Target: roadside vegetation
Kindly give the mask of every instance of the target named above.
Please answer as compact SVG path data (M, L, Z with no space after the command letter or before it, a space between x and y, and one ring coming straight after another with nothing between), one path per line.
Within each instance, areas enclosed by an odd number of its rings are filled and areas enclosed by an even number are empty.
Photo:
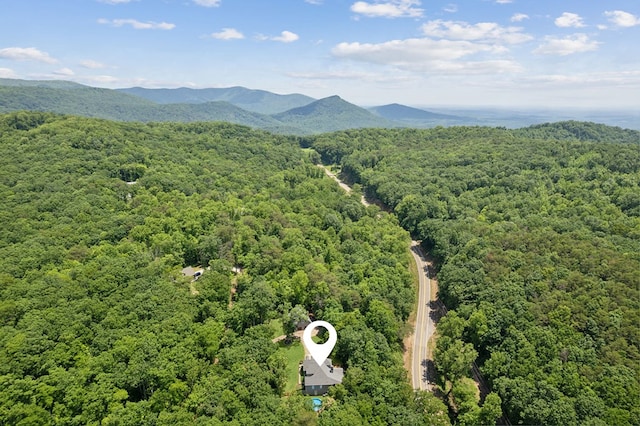
M640 132L590 123L565 122L516 130L480 127L389 130L370 129L339 132L302 140L302 145L316 148L325 163L341 165L344 175L392 209L402 226L437 259L440 298L450 310L440 324L435 361L440 377L440 387L450 406L453 420L461 424L482 424L482 414L464 377L470 377L470 361L476 361L512 424L579 425L636 425L640 418Z

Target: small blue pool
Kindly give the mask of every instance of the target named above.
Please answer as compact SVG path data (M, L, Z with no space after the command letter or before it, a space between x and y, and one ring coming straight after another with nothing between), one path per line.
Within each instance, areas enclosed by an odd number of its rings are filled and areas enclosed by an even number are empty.
M320 408L322 404L322 400L319 398L312 398L313 410L317 412Z

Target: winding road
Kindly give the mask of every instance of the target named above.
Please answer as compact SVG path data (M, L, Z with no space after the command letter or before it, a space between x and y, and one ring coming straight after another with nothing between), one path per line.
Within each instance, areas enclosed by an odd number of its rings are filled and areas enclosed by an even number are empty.
M423 251L417 241L412 241L411 246L411 253L416 263L419 277L419 287L417 311L413 343L413 351L411 361L411 375L413 388L419 390L431 390L432 379L430 369L431 362L428 349L428 343L435 331L435 323L432 317L431 308L431 280L429 274L429 266L426 261Z
M431 391L434 385L435 375L435 369L433 363L432 354L429 350L429 342L436 330L436 318L446 313L446 307L440 303L441 312L434 312L433 308L436 304L436 300L431 297L432 284L430 274L430 265L418 241L412 240L410 247L410 251L416 263L419 279L418 300L414 333L412 337L412 348L410 373L412 381L412 387L417 390ZM475 361L472 365L473 377L481 394L486 396L490 391ZM342 181L333 173L323 165L317 165L322 168L329 177L333 179L348 193L353 190ZM511 424L507 416L503 415L496 424L510 426ZM367 206L371 204L362 195L361 200L363 205ZM434 287L437 292L437 282L434 282Z
M416 263L419 277L419 284L418 301L415 328L413 338L413 346L411 360L411 368L410 372L412 379L412 385L415 390L431 390L431 386L433 382L433 374L431 370L432 362L428 348L428 343L435 331L435 324L432 313L431 306L431 280L429 274L429 265L421 248L418 241L412 241L410 248L411 253ZM324 166L319 165L329 177L335 180L347 193L351 193L351 188L343 182L333 173ZM370 205L363 196L361 200L362 204L366 206Z

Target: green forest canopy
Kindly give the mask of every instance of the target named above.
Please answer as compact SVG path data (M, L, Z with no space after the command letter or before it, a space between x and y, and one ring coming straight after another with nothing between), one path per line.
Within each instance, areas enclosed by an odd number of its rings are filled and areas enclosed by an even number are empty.
M0 371L0 421L9 424L449 424L487 424L500 415L501 402L513 424L637 424L639 420L639 324L640 157L638 132L587 123L568 122L516 130L469 127L423 130L365 130L341 132L300 140L224 123L140 124L25 112L0 116ZM415 298L407 250L409 235L400 224L438 258L441 298L452 311L440 322L436 362L450 410L430 393L413 393L403 370L401 337ZM285 395L286 357L271 340L275 332L270 325L300 306L335 325L340 337L331 358L347 369L343 384L333 387L318 417L299 394ZM358 193L348 197L315 166L313 154L299 149L298 142L316 149L325 162L341 164L343 171L391 208L395 215L360 205ZM494 391L479 408L468 380L468 360L475 358ZM186 264L211 267L195 284L179 273ZM231 266L242 266L244 273L234 278Z
M357 196L349 197L314 164L294 139L224 123L168 124L136 124L40 113L19 113L0 116L0 319L0 424L126 425L225 424L449 424L445 405L429 393L413 394L403 368L401 337L415 297L409 268L408 233L400 228L394 216L361 205ZM312 411L307 398L295 394L284 397L287 359L272 340L275 331L270 325L298 305L336 326L340 339L331 358L347 370L343 384L333 388L320 417ZM211 267L193 284L179 273L186 264ZM232 266L243 267L232 296Z
M341 164L344 176L357 182L396 213L401 224L436 257L439 268L440 297L451 311L440 324L436 363L446 391L464 395L457 381L469 366L456 369L453 354L471 354L499 396L512 424L601 425L640 424L640 132L589 123L567 122L515 130L469 127L436 128L428 130L352 130L304 140L321 154L324 162Z

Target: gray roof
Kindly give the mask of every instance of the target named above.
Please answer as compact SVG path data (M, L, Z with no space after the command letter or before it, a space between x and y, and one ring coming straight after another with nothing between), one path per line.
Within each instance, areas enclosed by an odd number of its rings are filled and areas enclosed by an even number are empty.
M203 273L205 271L204 270L200 268L196 268L192 267L189 266L182 269L181 273L185 276L191 277L195 276L196 273L199 272Z
M304 382L305 386L320 385L333 385L342 383L344 372L343 368L337 367L333 367L332 364L331 359L327 358L323 364L319 366L316 361L308 357L303 362Z

